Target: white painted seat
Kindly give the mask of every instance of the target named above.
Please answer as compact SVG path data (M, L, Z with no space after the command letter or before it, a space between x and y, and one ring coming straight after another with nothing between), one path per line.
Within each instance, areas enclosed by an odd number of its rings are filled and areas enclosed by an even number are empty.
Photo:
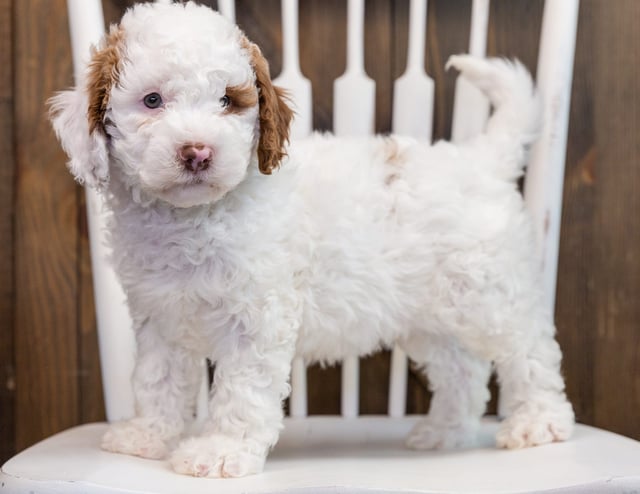
M410 492L419 493L580 492L603 493L640 492L640 442L580 424L573 439L565 443L516 451L497 450L492 443L498 421L487 418L482 426L480 445L473 449L444 452L414 452L403 447L403 438L418 418L404 415L407 366L403 353L394 350L390 385L389 416L359 416L357 399L358 361L354 357L343 365L342 417L306 417L305 363L294 362L290 411L281 439L269 457L263 474L242 479L220 480L185 477L173 473L167 463L103 452L98 448L106 423L82 425L53 436L16 455L1 467L0 491L15 493L284 493L391 493ZM533 150L526 178L526 200L537 226L548 303L553 307L556 273L563 169L578 0L546 0L539 64L537 73L548 117L541 138ZM134 346L125 305L117 302L125 299L104 259L99 198L87 190L94 279L107 418L112 421L132 415L133 405L129 379L133 363ZM398 83L394 105L394 130L430 138L433 83L424 75L423 58L426 0L411 0L411 32L417 42L410 42L408 70ZM361 108L372 104L373 82L367 78L362 65L362 0L349 0L348 70L336 83L336 131L343 134L370 133L374 111ZM292 89L299 113L294 128L294 138L311 132L311 85L300 75L296 37L297 1L283 0L285 49L284 68L277 82ZM100 0L68 0L76 71L88 52L88 46L104 32ZM480 130L487 113L486 103L461 82L458 83L453 137L460 140ZM484 54L489 0L474 0L470 52ZM223 14L233 18L233 1L218 1ZM359 112L349 111L356 94Z
M493 435L498 425L494 422L485 423L482 430L482 447L456 452L417 452L403 448L402 439L417 418L366 417L352 419L315 417L288 420L283 436L268 460L263 474L239 479L205 479L181 476L172 472L166 463L104 452L97 447L107 424L92 424L76 427L41 442L17 456L4 466L0 491L24 494L36 493L95 494L110 493L205 494L273 493L304 494L367 493L514 493L549 492L602 494L636 492L640 484L638 472L640 446L633 440L586 426L579 426L572 440L563 444L515 451L499 450L493 447Z

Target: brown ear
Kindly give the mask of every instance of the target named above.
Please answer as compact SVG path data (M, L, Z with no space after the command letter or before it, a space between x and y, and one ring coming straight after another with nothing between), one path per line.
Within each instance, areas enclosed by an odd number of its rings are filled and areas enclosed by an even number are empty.
M89 99L88 116L90 134L99 129L105 135L104 120L112 87L117 84L120 73L120 67L122 58L124 31L116 26L112 26L110 31L105 37L101 46L93 51L91 60L89 64L87 78L87 91Z
M289 139L289 128L293 113L286 102L287 97L286 91L281 88L274 86L271 82L268 63L256 45L243 38L243 44L249 53L256 78L256 84L259 90L259 111L260 133L258 148L259 169L264 174L269 174L280 165L281 160L286 154L284 148Z
M124 33L117 28L113 28L93 53L86 72L76 88L72 90L61 92L49 100L51 122L62 145L69 157L68 168L79 182L100 190L109 182L109 173L108 137L105 130L105 117L112 87L117 83Z

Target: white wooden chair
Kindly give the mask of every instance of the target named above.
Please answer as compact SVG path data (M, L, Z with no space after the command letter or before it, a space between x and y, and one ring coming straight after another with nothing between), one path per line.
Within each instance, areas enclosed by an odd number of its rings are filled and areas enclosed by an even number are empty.
M481 430L481 447L453 452L415 452L403 448L403 438L418 417L405 416L406 358L398 351L393 351L388 416L357 416L358 360L352 357L343 364L342 417L306 417L305 363L294 362L290 414L280 440L261 475L236 480L217 480L186 477L172 473L167 463L103 452L98 448L106 423L84 425L62 432L27 449L4 464L0 476L0 491L15 493L258 493L417 492L421 493L572 492L611 493L640 492L640 442L580 424L573 438L565 443L517 451L503 451L492 447L497 420L486 419ZM526 178L525 197L536 223L548 302L553 308L555 287L564 160L578 5L578 0L546 0L537 77L548 117L541 138L533 150ZM133 364L134 345L121 290L104 259L99 197L87 190L94 280L107 418L114 421L132 415L133 403L129 380ZM412 0L408 69L396 84L393 127L396 132L430 138L433 85L423 70L426 0ZM364 74L362 29L364 0L349 0L348 69L335 85L335 131L346 135L372 132L374 83ZM297 43L297 0L283 0L284 64L278 82L292 90L299 114L294 125L294 138L311 132L311 86L299 70ZM88 46L100 37L104 29L100 0L68 0L75 67L77 72L88 53ZM487 103L459 79L454 114L454 139L462 139L479 131L488 112ZM489 0L474 0L470 52L484 55ZM219 1L222 14L234 18L233 1Z

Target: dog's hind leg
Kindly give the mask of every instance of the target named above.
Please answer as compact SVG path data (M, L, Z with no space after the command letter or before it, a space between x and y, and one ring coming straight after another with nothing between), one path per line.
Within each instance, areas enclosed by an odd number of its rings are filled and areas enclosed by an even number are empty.
M501 386L506 386L509 391L509 400L505 411L507 415L497 435L497 446L513 449L539 445L555 441L565 440L570 437L574 423L574 412L564 393L564 382L560 372L561 351L553 336L555 330L550 322L540 322L546 325L542 331L529 340L530 344L507 356L495 360L496 368Z
M481 360L462 348L454 338L432 335L420 334L409 339L402 345L408 354L422 370L428 378L430 389L433 393L428 415L416 424L406 440L408 446L415 449L449 449L470 446L476 442L480 419L484 413L489 396L487 385L490 374L491 367L489 362Z

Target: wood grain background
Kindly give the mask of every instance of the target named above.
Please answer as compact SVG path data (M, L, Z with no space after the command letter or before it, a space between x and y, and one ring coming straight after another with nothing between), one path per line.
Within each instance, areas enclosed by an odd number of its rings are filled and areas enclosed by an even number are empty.
M83 195L64 168L65 159L46 120L45 99L73 83L65 2L61 0L0 0L0 460L63 428L104 418ZM583 0L580 13L568 148L556 316L568 390L579 420L640 439L640 302L640 194L639 85L640 73L640 2L636 0ZM302 70L314 83L314 126L320 129L331 129L332 82L345 68L346 3L342 0L300 0ZM367 0L366 69L377 82L376 130L389 132L392 82L401 73L405 64L408 0ZM454 76L442 70L448 54L466 51L470 0L430 0L425 65L436 82L435 137L448 138ZM542 0L493 0L491 14L488 53L520 57L531 69L535 69ZM242 0L237 2L238 23L263 49L276 76L282 66L279 0ZM361 413L384 413L389 358L387 353L362 360ZM339 369L313 368L309 372L310 412L337 413L339 409ZM426 383L411 373L407 408L412 412L425 412L429 403ZM104 0L107 20L115 21L130 1Z

